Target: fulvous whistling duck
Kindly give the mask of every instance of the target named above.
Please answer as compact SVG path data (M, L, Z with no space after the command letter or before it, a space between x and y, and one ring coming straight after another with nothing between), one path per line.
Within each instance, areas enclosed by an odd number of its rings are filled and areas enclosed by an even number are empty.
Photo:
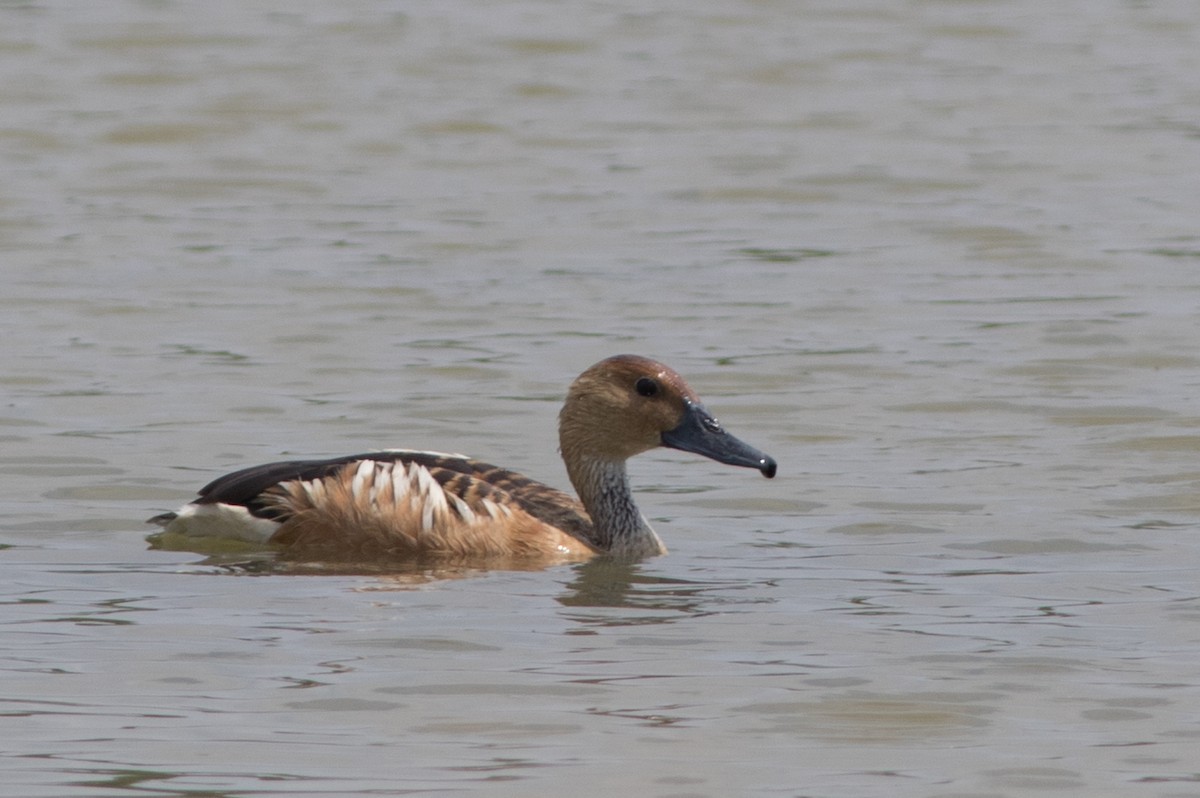
M756 468L769 479L776 474L776 461L726 432L678 373L657 361L635 355L620 355L600 361L581 374L570 387L559 418L560 450L578 499L509 470L455 454L394 449L331 459L278 462L250 467L220 477L199 490L199 497L179 510L150 519L170 532L197 537L221 537L273 544L285 557L335 560L416 559L524 559L583 560L600 553L635 559L667 551L633 501L624 463L629 457L662 446L699 454L725 464Z

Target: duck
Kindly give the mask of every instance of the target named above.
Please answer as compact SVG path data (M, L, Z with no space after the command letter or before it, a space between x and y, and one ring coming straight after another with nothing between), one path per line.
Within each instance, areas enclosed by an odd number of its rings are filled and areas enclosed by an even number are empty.
M252 466L218 477L200 489L197 497L179 510L147 519L167 533L192 538L222 538L267 545L287 559L454 561L500 559L512 561L583 561L600 555L630 560L665 554L666 547L635 504L626 468L627 459L660 446L699 455L727 465L754 468L770 479L776 475L777 461L727 432L678 372L649 357L626 354L606 358L588 368L571 383L558 418L560 452L576 497L508 469L458 454L406 449L390 449L328 459L281 461Z

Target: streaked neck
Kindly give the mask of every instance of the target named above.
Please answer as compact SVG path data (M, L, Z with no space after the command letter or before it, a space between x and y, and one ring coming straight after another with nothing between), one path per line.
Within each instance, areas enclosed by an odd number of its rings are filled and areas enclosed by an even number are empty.
M624 461L589 459L567 464L570 479L593 523L593 528L590 542L598 548L615 556L631 558L663 554L666 550L661 541L637 508L632 495Z

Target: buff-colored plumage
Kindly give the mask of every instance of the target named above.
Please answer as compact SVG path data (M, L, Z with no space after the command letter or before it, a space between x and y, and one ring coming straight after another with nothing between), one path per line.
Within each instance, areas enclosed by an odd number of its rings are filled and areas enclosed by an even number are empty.
M344 465L330 477L312 481L291 481L267 490L265 504L283 510L287 516L270 542L323 559L398 558L422 557L459 560L473 558L523 559L528 558L585 559L596 552L590 546L530 514L517 497L478 479L462 479L459 485L441 486L438 482L439 469L411 463L365 460ZM333 535L331 530L351 530Z
M224 475L201 490L199 498L179 511L150 519L172 532L195 537L229 537L269 543L287 557L335 561L431 560L527 563L583 560L600 553L629 558L662 554L666 549L634 505L625 470L626 459L660 445L695 452L729 464L756 467L769 477L775 474L775 461L725 433L681 376L658 361L625 354L596 363L572 383L560 415L560 448L579 500L522 475L459 455L407 450L391 450L330 460L271 463Z

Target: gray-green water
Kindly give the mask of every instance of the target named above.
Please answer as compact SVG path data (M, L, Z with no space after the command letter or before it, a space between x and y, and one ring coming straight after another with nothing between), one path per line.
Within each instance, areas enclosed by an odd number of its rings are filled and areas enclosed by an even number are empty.
M19 796L221 795L760 796L988 798L1035 795L1200 797L1200 404L1200 183L1200 12L1193 2L872 2L187 4L166 2L0 3L0 568L0 794ZM596 565L433 578L256 575L145 547L143 518L180 504L213 475L258 461L403 446L463 451L565 487L553 426L564 387L588 363L623 350L658 356L683 372L730 429L780 460L776 481L668 451L632 463L641 503L673 553L629 571Z

